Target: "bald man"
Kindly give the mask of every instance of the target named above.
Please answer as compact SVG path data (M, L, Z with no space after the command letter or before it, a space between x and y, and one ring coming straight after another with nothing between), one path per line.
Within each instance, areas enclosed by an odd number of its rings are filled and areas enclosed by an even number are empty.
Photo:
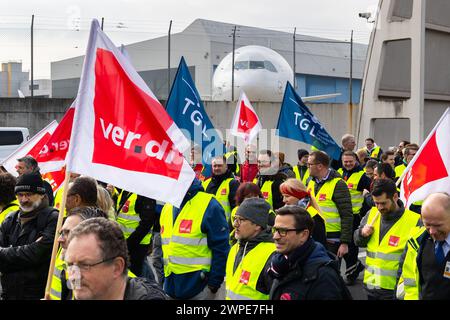
M412 229L411 236L405 249L403 266L400 270L400 277L398 282L397 297L401 299L404 294L404 300L449 300L450 294L450 195L446 193L435 193L428 196L423 203L422 208L422 220L424 227Z

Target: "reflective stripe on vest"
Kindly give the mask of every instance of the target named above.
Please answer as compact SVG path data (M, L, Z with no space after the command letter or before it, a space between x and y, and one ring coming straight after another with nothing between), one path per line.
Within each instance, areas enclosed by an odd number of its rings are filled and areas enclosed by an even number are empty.
M237 253L239 249L239 245L235 244L231 249L228 256L226 267L226 300L269 300L269 294L265 294L258 291L256 287L259 277L269 257L275 250L275 244L264 242L265 243L260 243L246 254L242 259L234 272L233 270Z
M128 239L130 235L134 232L139 225L140 220L139 214L135 211L135 207L137 198L137 194L133 193L128 198L120 209L117 216L116 220L122 230L124 234L125 239ZM152 234L152 228L147 235L141 240L140 244L146 245L151 243L150 242ZM119 196L117 203L117 209L119 208L121 201L125 191L122 191Z
M353 214L359 214L360 211L362 207L364 199L363 194L363 192L357 190L358 185L361 179L364 174L364 170L360 170L362 171L352 173L346 182L344 179L348 187L351 196L352 208ZM339 174L343 175L343 169L341 168L337 170Z
M293 167L293 170L296 176L296 179L299 180L306 186L307 182L308 179L310 175L309 173L309 169L306 170L304 174L303 178L301 178L300 173L298 166L299 165L297 165Z
M404 261L402 268L402 273L400 277L404 283L404 300L419 300L420 285L419 276L419 272L417 262L418 253L419 247L418 238L422 236L426 231L426 227L415 227L410 234L411 236L407 243L407 249Z
M222 182L216 192L215 196L224 209L226 217L228 223L230 223L231 207L229 200L230 188L230 182L234 179L232 178L228 178L223 181ZM210 178L209 178L203 182L202 183L205 192L212 179Z
M318 196L315 193L315 179L311 179L308 185L308 189L313 197L315 198L322 212L325 219L325 224L326 232L341 232L341 221L339 213L337 208L335 204L332 199L337 182L343 179L339 178L335 178L325 182L319 190Z
M174 223L173 218L173 206L167 203L163 207L160 218L162 250L163 250L164 273L167 278L171 273L180 274L203 270L209 273L211 266L212 253L207 244L207 234L201 232L201 227L203 217L210 202L215 196L204 192L198 192L193 198L184 205Z
M10 203L10 206L3 210L0 214L0 225L9 213L14 212L20 209L19 206L18 199L14 200Z
M380 230L381 218L377 218L373 225L374 230L368 242L367 247L366 263L367 267L364 274L364 283L370 289L381 289L394 290L396 283L396 278L399 266L399 261L407 242L410 231L415 227L420 217L418 214L406 209L401 217L388 231L380 241L379 236ZM373 221L379 210L374 206L369 213L367 221Z
M62 252L61 246L59 249L56 257L54 271L52 277L52 281L50 293L50 296L52 300L61 300L62 292L62 281L61 277L63 269L64 262L61 258L61 250Z

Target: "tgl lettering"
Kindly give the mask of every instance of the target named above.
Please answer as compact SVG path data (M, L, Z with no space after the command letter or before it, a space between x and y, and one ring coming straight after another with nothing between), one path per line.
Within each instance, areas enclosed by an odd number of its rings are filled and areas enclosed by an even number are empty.
M206 125L203 125L203 127L201 127L203 123L203 117L202 113L198 110L194 110L190 115L190 119L193 124L202 128L202 134L203 134L205 138L209 139L206 133ZM197 105L191 100L189 98L185 98L186 104L183 110L182 114L185 115L187 110L191 106L197 106L197 108L201 108L198 102Z
M309 133L312 137L316 137L314 131L315 131L315 127L310 125L312 124L311 123L308 119L304 118L299 121L298 118L302 116L302 114L297 112L294 112L295 118L295 125L298 125L301 130L306 131L308 130L310 126L311 126L311 131Z

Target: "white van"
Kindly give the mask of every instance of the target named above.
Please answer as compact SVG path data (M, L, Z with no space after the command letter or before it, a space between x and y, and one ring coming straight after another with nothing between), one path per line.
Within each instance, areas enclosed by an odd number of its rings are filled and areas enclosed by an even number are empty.
M0 162L6 158L22 144L30 139L29 132L28 128L20 127L0 127Z

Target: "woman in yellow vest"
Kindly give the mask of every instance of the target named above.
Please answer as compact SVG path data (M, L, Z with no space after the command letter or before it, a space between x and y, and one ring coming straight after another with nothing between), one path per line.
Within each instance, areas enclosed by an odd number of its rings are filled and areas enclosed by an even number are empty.
M16 183L16 178L8 173L2 173L0 176L0 225L7 215L12 212L19 210L19 206L15 194L14 190Z
M280 185L280 191L283 196L283 202L287 205L297 205L307 210L310 215L314 221L314 227L312 235L312 238L316 241L326 245L325 219L323 218L321 210L317 203L315 199L307 190L303 183L296 179L290 178Z
M270 208L269 204L263 199L259 198L247 198L242 203L237 211L233 224L236 230L235 236L238 241L231 249L228 256L226 267L226 300L269 300L270 282L267 276L267 271L270 265L270 258L276 249L272 239L272 235L267 228Z

